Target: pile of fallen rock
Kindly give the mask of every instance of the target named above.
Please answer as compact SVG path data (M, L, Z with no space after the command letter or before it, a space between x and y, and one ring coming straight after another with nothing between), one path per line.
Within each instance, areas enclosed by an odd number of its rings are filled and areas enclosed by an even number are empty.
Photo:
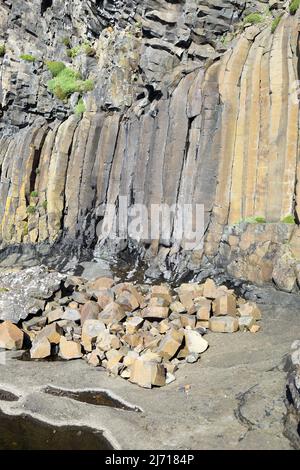
M25 343L30 344L30 359L43 359L56 355L65 360L84 358L90 365L104 367L110 374L117 375L143 387L163 386L175 380L175 373L181 362L195 363L208 348L208 343L204 336L207 330L218 333L233 333L239 330L255 333L261 328L257 323L261 318L261 312L256 304L237 297L234 292L223 285L218 287L213 280L209 279L202 284L194 283L185 283L173 290L165 284L151 286L128 283L116 283L112 278L102 277L90 282L79 277L71 276L61 281L61 286L45 304L42 312L25 321L20 322L18 326L7 320L0 324L0 347L11 350L24 348Z

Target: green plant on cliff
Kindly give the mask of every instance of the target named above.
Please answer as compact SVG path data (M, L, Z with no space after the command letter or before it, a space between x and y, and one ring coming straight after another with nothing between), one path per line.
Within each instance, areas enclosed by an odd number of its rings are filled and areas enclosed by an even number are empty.
M67 54L70 58L75 58L80 54L82 47L81 49L81 45L78 45L70 49L68 49Z
M243 219L239 222L237 223L248 223L252 224L261 223L266 223L266 219L264 217L260 216L251 216L249 217L245 217L247 218Z
M34 62L36 61L36 57L32 56L34 55L26 54L22 54L21 56L20 54L20 59L21 59L27 62Z
M263 20L263 16L259 13L250 13L244 18L243 23L246 24L257 24L262 22Z
M6 48L5 44L0 44L0 57L3 57L4 56L6 52Z
M30 194L31 197L33 198L37 198L38 196L38 192L36 191L32 191Z
M55 77L66 68L65 64L63 62L55 61L46 61L45 63L48 69L52 75L52 77Z
M61 42L62 42L62 44L66 46L68 48L70 48L71 44L71 40L70 37L67 36L63 38Z
M75 109L75 113L76 115L80 115L84 113L86 110L85 104L82 97L78 100L77 106L76 104Z
M26 221L23 226L23 236L27 236L29 231L28 227L28 223Z
M0 287L0 294L3 293L9 292L9 289L4 287Z
M271 27L271 33L274 34L280 22L282 15L280 15L276 17L273 21Z
M28 214L35 214L36 212L36 207L31 205L26 208L28 209L26 209Z
M295 217L293 215L289 214L282 218L281 222L284 223L289 224L293 224L297 223L295 221Z
M295 14L297 11L300 5L300 0L292 0L290 4L289 9L291 15L295 15Z
M81 75L76 71L70 68L65 67L58 75L48 82L48 90L55 95L58 99L65 100L75 92L84 93L88 92L93 90L94 86L94 82L91 80L82 80Z
M46 199L44 202L43 200L42 207L45 211L46 210L47 210L48 203Z

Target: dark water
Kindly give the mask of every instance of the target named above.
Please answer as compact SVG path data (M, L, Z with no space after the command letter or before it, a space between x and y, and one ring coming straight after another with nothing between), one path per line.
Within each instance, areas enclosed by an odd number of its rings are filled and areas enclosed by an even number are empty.
M30 416L24 415L13 416L7 415L0 411L0 449L3 450L111 450L114 448L103 435L101 431L86 427L70 426L54 426L36 419Z
M54 387L49 386L44 389L43 392L54 396L61 397L66 397L78 401L98 406L104 406L111 407L128 411L134 411L138 412L141 411L138 407L130 407L116 399L112 397L106 392L92 391L79 391L77 392L68 390L64 390Z
M0 389L0 400L12 402L14 401L18 401L19 399L19 397L11 392L10 392L6 390Z

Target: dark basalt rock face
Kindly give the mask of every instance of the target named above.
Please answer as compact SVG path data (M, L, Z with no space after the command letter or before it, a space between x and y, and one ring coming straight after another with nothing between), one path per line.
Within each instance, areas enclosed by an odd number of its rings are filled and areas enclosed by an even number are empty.
M5 54L0 59L1 80L0 91L0 206L2 259L8 251L34 245L45 254L51 246L57 254L93 252L96 257L119 252L128 247L150 264L149 274L163 272L167 278L190 271L227 271L230 276L260 283L275 282L276 286L288 292L297 292L299 257L298 225L281 223L287 215L298 220L297 153L298 129L298 99L291 99L291 89L298 78L297 67L298 13L292 17L283 2L277 2L277 7L267 12L268 2L220 1L137 1L129 0L107 1L18 1L1 0L0 5L0 44L5 44ZM140 243L131 240L115 243L97 239L106 211L107 204L119 205L120 196L127 196L130 204L177 204L194 203L205 204L205 238L203 250L184 250L184 241L159 239ZM60 61L93 82L93 90L74 94L62 101L49 92L47 85L52 76L44 63L49 60ZM261 12L261 22L247 26L246 15L257 10ZM86 112L80 115L74 111L81 94ZM283 15L275 33L270 32L275 15ZM258 216L267 223L249 224L247 220ZM23 54L30 54L33 60L24 60Z

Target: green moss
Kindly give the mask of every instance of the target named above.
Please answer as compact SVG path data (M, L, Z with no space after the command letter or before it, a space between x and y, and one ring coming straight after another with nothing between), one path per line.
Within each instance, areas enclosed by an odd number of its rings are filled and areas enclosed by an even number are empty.
M274 34L279 24L281 19L281 15L277 17L273 20L271 27L271 33Z
M36 61L36 57L32 56L34 55L27 54L23 54L20 56L20 60L21 59L28 62L34 62Z
M38 192L36 191L32 191L30 194L31 197L36 198L38 197Z
M0 287L0 293L4 293L9 292L9 289L8 288Z
M66 68L65 64L63 62L55 61L48 61L45 63L48 69L51 73L53 77L55 77Z
M245 25L246 24L257 24L262 22L263 20L263 16L259 13L251 13L245 17L243 21Z
M86 110L86 108L84 102L82 98L80 98L76 106L75 107L75 113L76 115L80 115L84 113Z
M70 48L71 44L71 40L70 38L66 36L66 38L65 36L62 40L62 44L66 46L68 48Z
M23 226L23 236L27 236L29 231L28 227L28 223L26 221Z
M266 219L264 217L260 216L251 216L253 217L248 217L241 221L239 222L241 223L245 222L246 223L250 223L254 224L259 223L266 223Z
M300 0L292 0L290 4L289 9L291 15L295 15L295 14L297 11L300 5Z
M287 215L280 221L287 224L295 224L295 217L293 215L289 214L290 215Z
M59 99L64 100L76 92L83 93L93 90L94 86L94 82L91 80L82 80L80 74L76 71L70 68L66 67L54 78L48 82L48 87L49 91L55 95Z
M44 202L43 200L42 206L44 210L47 210L47 207L48 203L46 199Z
M27 207L27 213L30 214L35 214L36 212L36 208L35 206L31 206L31 205Z
M87 55L87 56L92 57L96 55L96 50L89 44L84 44L82 47L83 52Z
M82 49L81 46L82 45L78 45L72 48L67 51L67 55L72 58L76 58L80 53Z
M6 46L4 44L0 44L0 57L3 57L5 55L6 51Z

